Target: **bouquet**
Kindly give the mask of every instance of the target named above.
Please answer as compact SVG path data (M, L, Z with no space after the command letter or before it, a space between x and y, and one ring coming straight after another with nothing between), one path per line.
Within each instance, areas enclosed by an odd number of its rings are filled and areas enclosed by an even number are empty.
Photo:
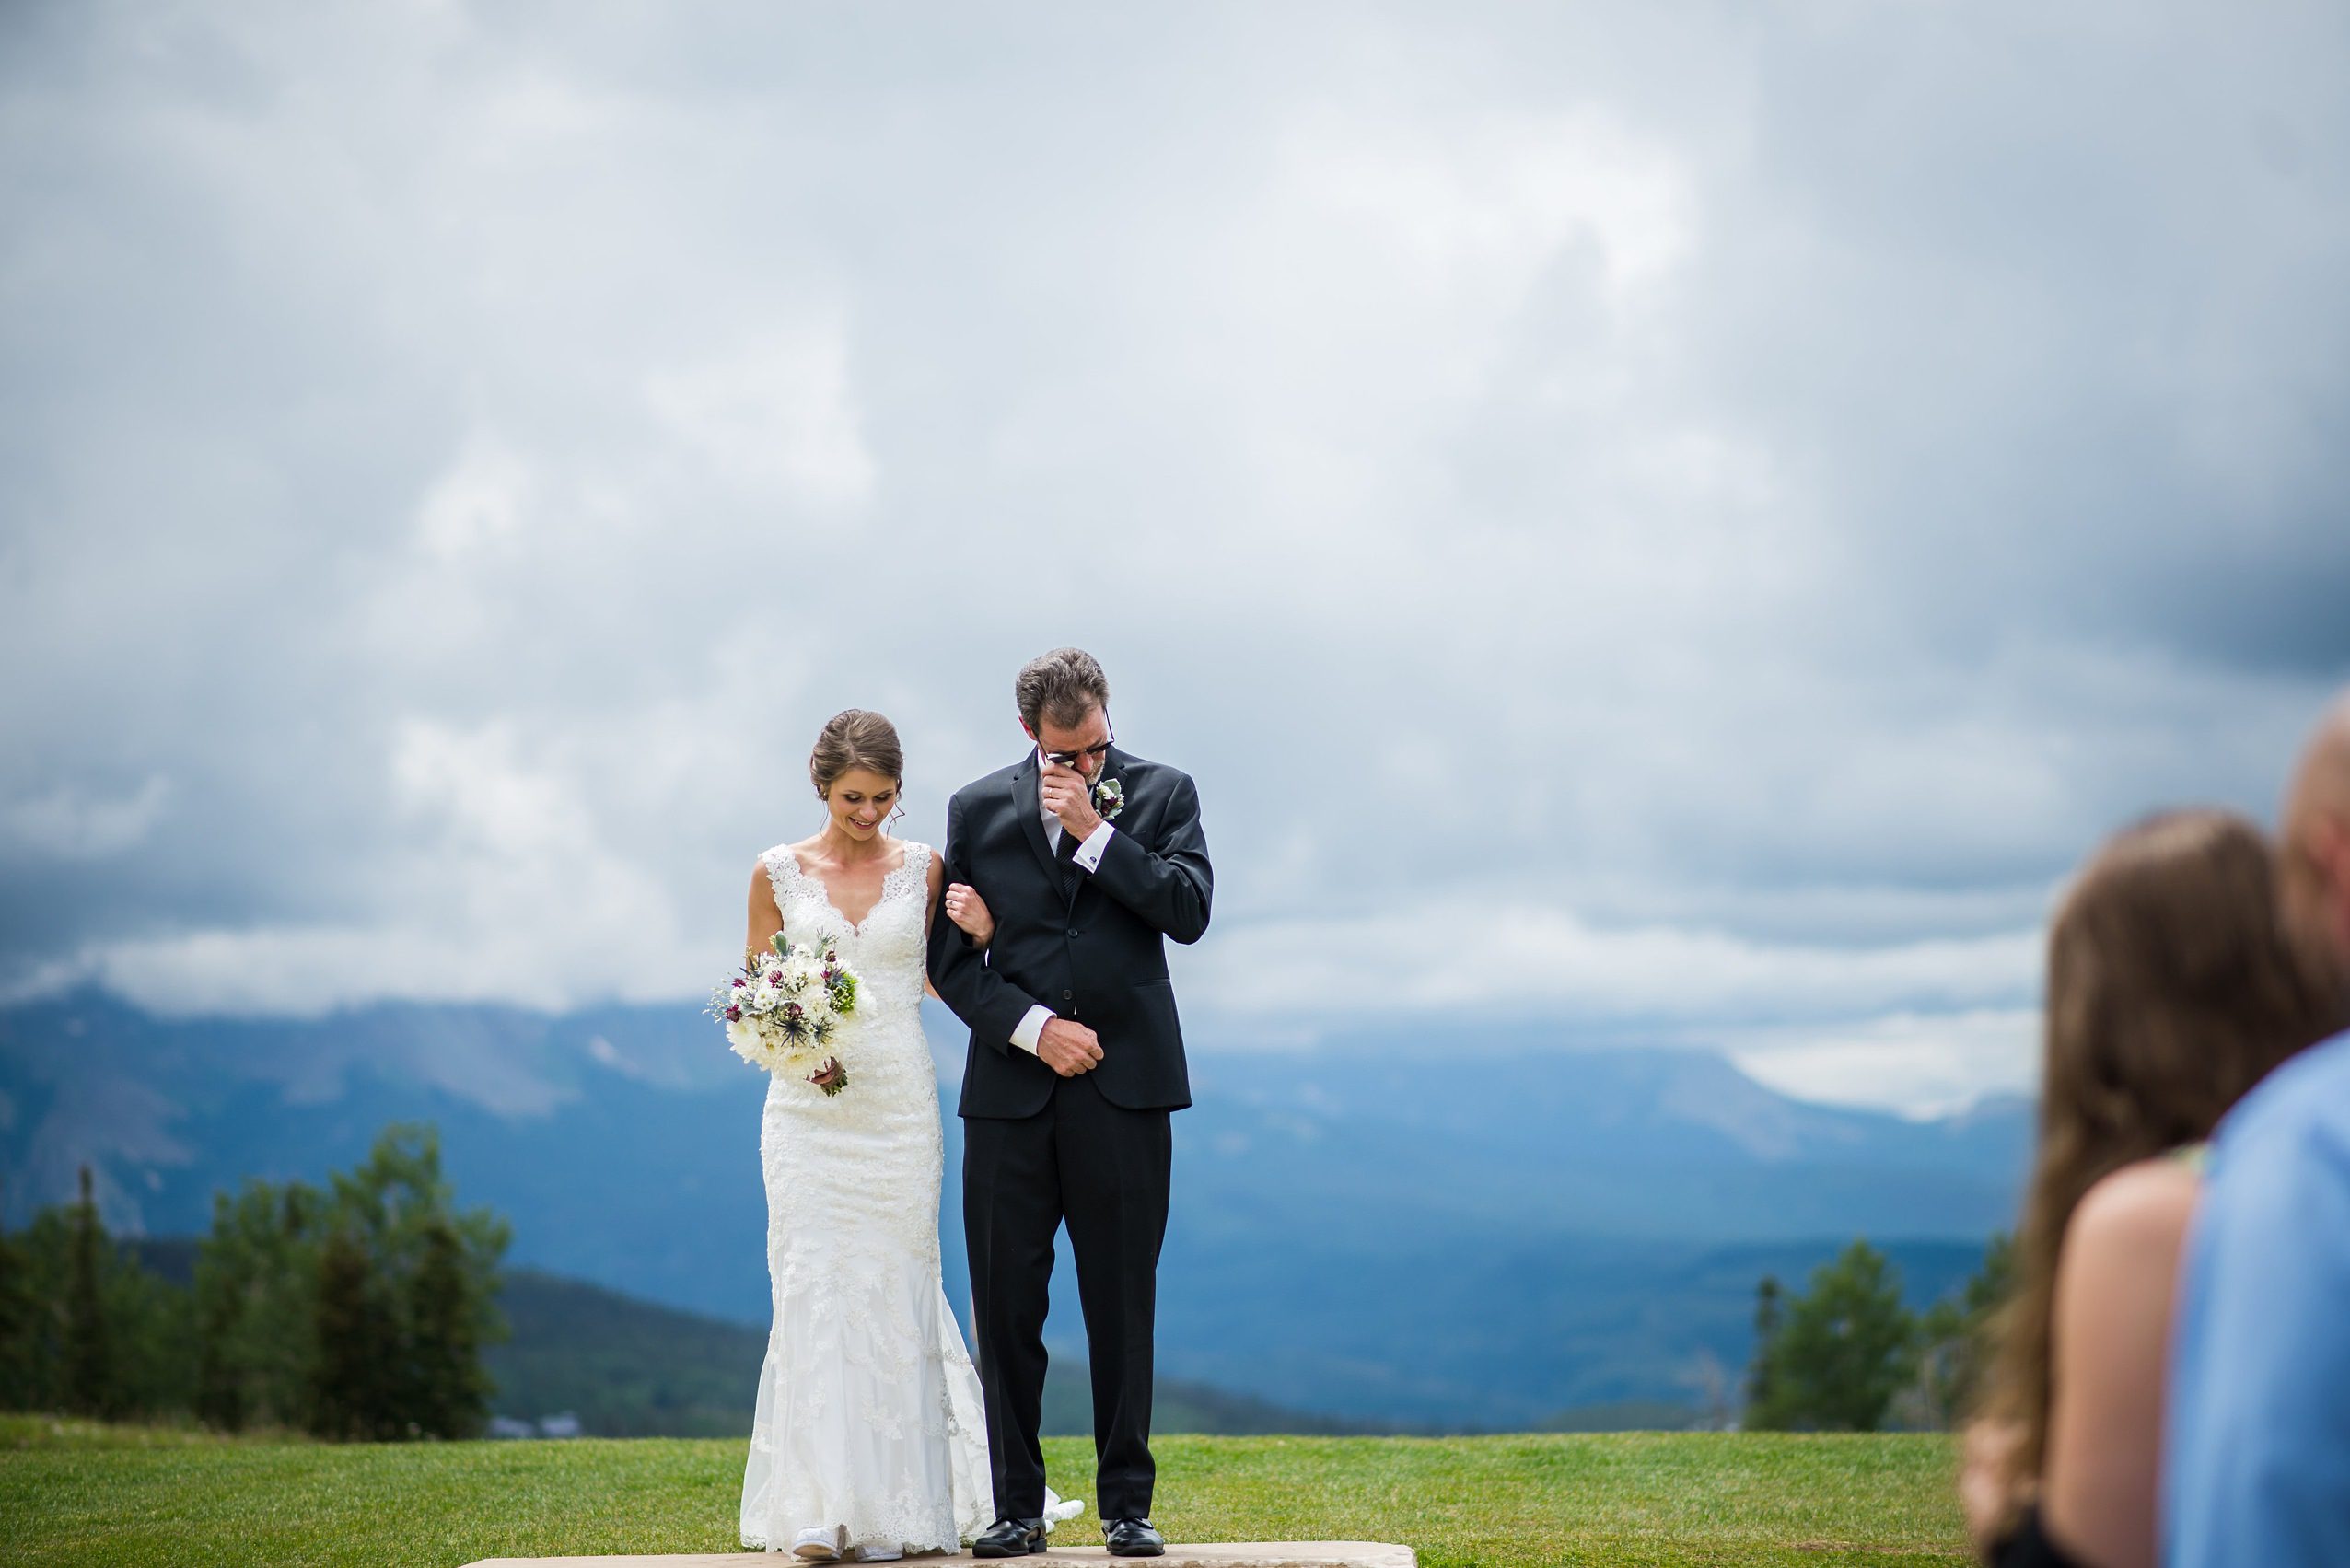
M847 1087L847 1073L831 1048L841 1019L854 1013L859 981L831 947L789 944L780 931L770 939L768 954L748 953L740 974L715 991L707 1010L723 1023L729 1046L747 1062L773 1073L800 1073L830 1097Z

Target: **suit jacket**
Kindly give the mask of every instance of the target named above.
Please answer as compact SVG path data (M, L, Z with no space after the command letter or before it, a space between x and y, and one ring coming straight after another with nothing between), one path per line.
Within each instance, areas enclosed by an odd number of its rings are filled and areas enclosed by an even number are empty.
M1119 781L1124 800L1099 865L1069 889L1042 824L1037 754L964 787L949 800L944 861L947 882L962 881L977 889L997 923L991 947L978 950L940 908L933 911L927 965L937 992L971 1030L959 1112L965 1117L1022 1118L1043 1109L1058 1077L1040 1058L1012 1043L1010 1035L1035 1004L1095 1029L1105 1054L1090 1074L1105 1098L1128 1109L1181 1109L1192 1104L1179 1017L1166 963L1164 943L1198 941L1209 923L1212 876L1193 780L1180 771L1111 748L1101 777Z

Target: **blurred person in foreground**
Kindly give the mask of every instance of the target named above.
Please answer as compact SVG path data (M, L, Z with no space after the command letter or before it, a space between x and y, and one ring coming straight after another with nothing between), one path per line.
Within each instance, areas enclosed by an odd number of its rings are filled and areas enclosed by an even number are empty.
M2285 1568L2350 1565L2350 1035L2338 1035L2281 1068L2237 1108L2217 1132L2205 1196L2194 1218L2179 1285L2179 1322L2170 1354L2171 1419L2164 1447L2163 1561L2179 1568L2242 1563ZM2291 783L2281 836L2281 883L2286 928L2341 1013L2350 994L2350 693L2344 693L2321 721Z
M2058 909L2049 936L2038 1146L2018 1236L2018 1289L1996 1324L1997 1343L1980 1417L1968 1430L1962 1492L1972 1532L1986 1560L2006 1568L2077 1564L2092 1568L2149 1568L2155 1561L2163 1365L2178 1256L2197 1199L2204 1142L2231 1107L2273 1068L2325 1033L2324 1002L2285 932L2278 910L2276 860L2260 829L2233 813L2199 809L2160 814L2114 834L2086 863Z

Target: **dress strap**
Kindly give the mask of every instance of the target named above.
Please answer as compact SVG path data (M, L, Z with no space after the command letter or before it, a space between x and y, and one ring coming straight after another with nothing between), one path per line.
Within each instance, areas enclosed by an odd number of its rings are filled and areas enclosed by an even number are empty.
M793 881L804 877L796 856L787 842L774 846L762 853L759 858L767 870L771 887L779 909L783 908Z
M902 852L901 865L889 875L892 885L904 888L910 896L919 901L926 885L930 851L928 845L909 839L902 841Z

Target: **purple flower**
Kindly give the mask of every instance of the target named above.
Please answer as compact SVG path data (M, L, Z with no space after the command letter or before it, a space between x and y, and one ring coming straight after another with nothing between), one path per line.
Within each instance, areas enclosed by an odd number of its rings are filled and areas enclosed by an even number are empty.
M726 1010L726 1016L729 1021L739 1021L742 1016L740 1006L729 1005Z
M748 984L745 979L738 977L732 981L733 987L739 989L743 988Z

